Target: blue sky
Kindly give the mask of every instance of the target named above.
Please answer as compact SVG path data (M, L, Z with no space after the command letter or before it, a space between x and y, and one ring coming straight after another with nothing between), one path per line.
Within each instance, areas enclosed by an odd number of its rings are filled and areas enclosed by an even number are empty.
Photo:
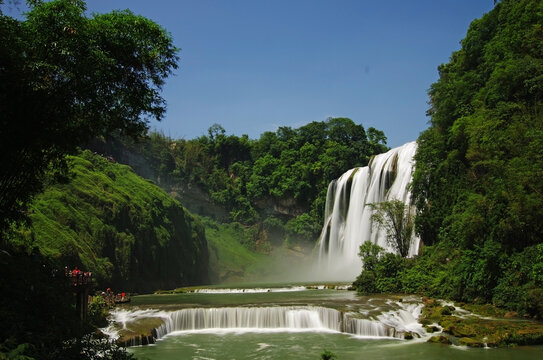
M367 128L372 126L385 132L389 145L394 147L415 139L429 125L425 113L428 107L427 89L438 78L437 65L448 61L451 52L458 49L471 21L493 8L493 0L438 0L390 1L251 0L87 0L89 12L102 12L128 8L159 23L171 33L176 46L181 48L179 69L167 82L163 94L168 104L167 116L161 123L153 122L151 126L174 138L192 138L205 134L213 123L220 123L229 134L246 134L255 139L264 131L275 131L278 126L298 127L312 121L321 121L329 117L348 117Z

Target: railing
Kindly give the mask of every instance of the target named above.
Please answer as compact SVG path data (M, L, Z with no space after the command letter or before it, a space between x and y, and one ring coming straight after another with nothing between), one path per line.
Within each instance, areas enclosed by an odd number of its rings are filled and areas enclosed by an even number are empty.
M76 268L72 270L68 270L65 266L65 273L66 279L70 282L73 287L73 290L76 295L76 311L78 315L81 320L85 320L87 316L88 312L88 302L89 292L92 287L92 272L84 272Z
M73 286L79 286L88 285L92 284L92 273L90 272L81 272L83 271L77 269L71 270L69 270L65 269L65 272L66 276L71 282Z

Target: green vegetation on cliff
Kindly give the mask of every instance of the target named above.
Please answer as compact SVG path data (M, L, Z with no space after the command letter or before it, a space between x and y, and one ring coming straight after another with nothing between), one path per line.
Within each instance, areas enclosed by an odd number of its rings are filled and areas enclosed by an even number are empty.
M376 279L377 290L412 292L469 302L489 302L520 313L543 318L543 157L543 2L534 0L503 0L490 12L471 24L460 50L453 53L449 63L439 66L440 79L429 89L431 122L429 128L420 135L412 190L417 207L416 228L425 246L417 259L394 259L387 255L375 256L383 277L392 281L392 285ZM367 275L360 276L358 284L372 283ZM386 262L397 267L391 277Z
M130 167L112 162L86 150L78 156L68 156L69 173L67 177L56 179L51 176L51 182L42 194L38 195L30 207L31 227L19 229L13 242L23 245L27 248L37 247L43 255L54 259L58 265L76 266L92 272L100 285L135 291L151 291L161 288L175 288L183 285L200 284L208 281L208 249L202 224L192 215L160 188L135 174Z
M0 231L5 230L14 221L21 220L32 197L42 190L43 176L51 166L61 169L65 154L70 153L93 137L119 131L126 135L135 136L146 133L148 120L152 118L160 120L165 112L165 105L160 93L164 80L177 65L177 49L173 45L171 37L162 27L150 20L133 14L129 10L86 16L86 4L83 0L26 1L30 8L23 21L4 14L1 7L4 1L0 0L0 154Z

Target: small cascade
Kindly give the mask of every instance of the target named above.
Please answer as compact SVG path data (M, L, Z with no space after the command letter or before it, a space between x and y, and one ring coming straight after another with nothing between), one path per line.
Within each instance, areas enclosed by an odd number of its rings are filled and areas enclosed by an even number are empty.
M239 294L244 293L248 294L257 293L264 293L287 292L291 292L304 291L309 288L305 286L291 286L289 287L280 287L276 288L272 287L266 288L204 288L189 290L186 292L209 294Z
M409 333L421 336L426 332L422 325L417 320L421 314L423 305L421 304L408 304L394 303L400 307L400 309L396 311L390 311L376 317L380 323L389 328L393 328L397 333L402 334Z
M172 332L177 331L220 330L228 330L264 331L269 330L294 331L298 330L317 331L340 331L340 312L336 310L322 307L227 307L223 308L207 308L185 309L173 312L157 330L158 337L160 338Z
M359 274L362 265L358 254L360 245L368 239L389 251L393 251L386 241L386 233L372 225L371 219L372 211L366 204L383 202L398 199L410 205L410 193L408 187L411 181L414 168L414 157L417 147L415 142L411 142L374 157L368 166L349 170L336 180L331 182L328 189L324 224L318 244L319 249L318 272L319 278L352 280ZM417 254L420 240L413 234L409 253L411 257Z
M368 319L360 318L362 313L346 312L324 307L304 306L276 306L274 307L236 307L214 308L196 308L180 310L170 313L161 326L156 329L156 334L158 339L175 332L214 332L218 331L267 332L304 331L344 333L362 337L381 338L403 338L404 333L409 332L420 336L424 336L424 330L420 324L418 329L409 322L418 314L412 314L407 317L407 323L402 322L404 317L400 312L410 313L408 309L401 309L380 315L376 318Z
M267 293L299 292L302 291L327 289L346 290L352 285L350 283L345 285L330 284L324 285L324 284L292 286L284 287L270 287L248 288L202 288L186 289L185 291L188 293L211 294L244 294Z
M366 319L361 319L349 317L346 317L344 325L344 332L352 334L359 336L374 337L394 337L395 332L393 327L388 327L382 323Z

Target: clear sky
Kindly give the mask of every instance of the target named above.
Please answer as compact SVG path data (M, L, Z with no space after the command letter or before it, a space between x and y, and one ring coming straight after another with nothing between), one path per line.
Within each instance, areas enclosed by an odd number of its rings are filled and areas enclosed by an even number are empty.
M458 49L471 21L492 9L494 0L352 0L104 0L87 0L89 12L106 12L116 9L129 9L158 23L171 33L176 46L181 48L179 68L168 80L163 93L168 105L167 115L161 123L153 122L151 126L174 138L190 139L205 134L213 123L220 123L229 134L246 134L255 139L264 131L275 131L278 126L298 127L312 121L321 121L329 117L348 117L367 128L371 126L384 131L389 140L388 145L394 147L415 139L429 124L425 115L428 105L427 89L438 78L437 65L448 61L451 52Z

